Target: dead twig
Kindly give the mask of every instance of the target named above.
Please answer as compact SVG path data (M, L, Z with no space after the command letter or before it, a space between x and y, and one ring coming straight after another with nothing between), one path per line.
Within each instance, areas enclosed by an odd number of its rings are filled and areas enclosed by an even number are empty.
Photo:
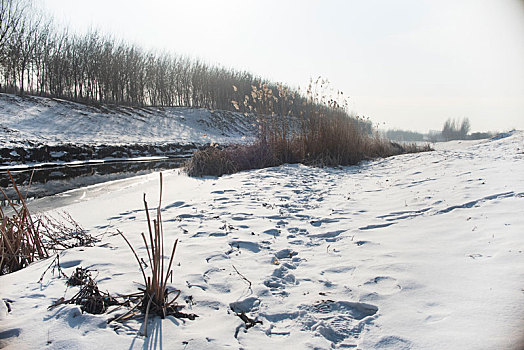
M244 312L240 312L242 313L236 313L237 316L245 323L246 327L246 329L248 329L256 325L257 324L262 324L262 321L256 319L252 319L247 316Z
M63 297L59 299L47 308L50 310L62 304L73 304L80 305L82 312L87 312L93 314L101 314L106 312L108 307L114 305L120 305L120 303L108 293L102 292L99 289L95 280L91 278L90 273L83 282L79 291L71 298L67 300Z
M38 283L41 283L44 277L47 272L52 266L52 272L54 275L55 267L58 271L59 275L61 275L66 278L68 278L66 274L62 271L60 264L59 255L58 253L51 263L43 273L38 281Z
M251 292L252 290L252 284L250 280L249 280L243 275L238 271L234 265L232 265L233 268L236 272L244 281L248 283L248 288Z

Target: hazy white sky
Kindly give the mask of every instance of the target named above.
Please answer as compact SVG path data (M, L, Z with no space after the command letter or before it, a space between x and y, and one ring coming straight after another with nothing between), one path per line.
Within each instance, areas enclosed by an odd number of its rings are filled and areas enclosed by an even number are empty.
M524 0L296 0L96 0L82 1L60 0L36 0L39 6L76 32L94 28L143 47L169 51L203 59L208 62L250 71L257 75L294 86L306 86L310 77L322 76L329 79L334 87L349 96L351 110L386 128L398 128L422 131L441 128L446 118L469 117L473 131L517 129L524 129Z

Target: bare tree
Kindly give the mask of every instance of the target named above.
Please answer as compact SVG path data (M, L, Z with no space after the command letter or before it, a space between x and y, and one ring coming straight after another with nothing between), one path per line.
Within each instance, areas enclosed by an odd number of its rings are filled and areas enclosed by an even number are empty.
M0 0L0 50L2 50L6 42L10 39L11 35L17 31L20 24L24 17L24 12L29 5L29 1L19 0Z
M453 140L465 140L470 130L470 123L468 118L464 118L460 124L458 120L449 118L444 124L442 131L442 136L446 141Z

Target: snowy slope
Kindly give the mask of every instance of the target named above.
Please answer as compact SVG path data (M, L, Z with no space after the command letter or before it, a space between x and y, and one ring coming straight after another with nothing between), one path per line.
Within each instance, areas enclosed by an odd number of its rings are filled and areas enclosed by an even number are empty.
M253 136L255 131L253 117L247 117L239 113L182 107L152 107L136 108L110 105L92 106L62 100L28 96L24 97L7 94L0 94L0 148L4 147L9 148L40 145L54 145L67 143L92 145L98 144L122 145L139 143L154 144L179 143L177 144L237 143Z
M220 178L192 179L176 172L164 173L164 228L168 244L179 237L173 286L181 290L180 304L191 296L194 303L187 303L186 311L200 315L194 322L172 318L150 320L148 338L136 335L142 324L133 320L117 329L105 324L109 316L81 314L77 306L69 305L47 311L51 302L63 296L71 297L78 289L65 287L65 280L49 273L42 283L36 283L51 260L38 262L19 272L0 277L0 295L11 300L12 312L0 315L0 342L8 349L87 349L111 347L117 349L163 348L168 349L266 348L321 349L354 347L364 349L511 349L523 334L524 316L524 175L524 132L515 132L502 139L452 145L433 152L403 155L347 168L323 169L292 165L246 172ZM106 233L97 247L67 250L60 255L63 269L69 274L78 266L96 269L100 288L114 293L135 292L142 277L131 253L120 237L110 235L118 229L126 233L143 257L145 253L139 234L147 229L141 194L146 191L151 207L158 196L158 176L154 174L124 181L84 188L32 203L41 208L56 205L70 213L93 234ZM263 322L247 330L235 312L242 312ZM251 287L235 270L251 282Z

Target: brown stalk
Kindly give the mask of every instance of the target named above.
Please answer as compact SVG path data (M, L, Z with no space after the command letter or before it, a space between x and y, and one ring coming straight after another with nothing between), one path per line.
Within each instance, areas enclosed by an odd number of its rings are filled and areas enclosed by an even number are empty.
M0 192L2 193L4 197L15 213L15 216L19 216L20 215L17 209L16 210L16 205L14 204L3 190L4 189L0 188Z
M123 237L125 241L128 245L132 251L138 263L140 268L145 282L147 281L144 270L136 252L130 243L121 231L117 230L118 233Z
M164 246L164 235L162 223L162 216L161 209L163 184L162 186L162 175L160 178L160 197L155 219L151 220L147 203L144 195L144 203L149 230L149 243L144 232L141 236L146 248L151 269L147 277L140 259L137 254L136 251L122 233L118 231L131 249L139 265L144 278L145 288L139 288L140 292L139 301L136 306L146 315L146 323L150 313L158 315L164 318L168 315L173 315L176 317L188 317L193 320L196 315L189 315L181 313L177 310L176 300L180 294L180 290L168 291L166 287L169 279L173 277L173 272L172 268L175 254L178 243L178 238L174 242L169 259L169 263L165 265ZM129 313L118 318L118 320L134 316L133 314ZM144 327L144 332L147 336L147 323ZM170 297L171 293L176 293L175 297Z
M167 274L165 278L165 280L162 286L162 290L165 290L165 286L167 285L168 278L170 274L172 274L171 268L174 256L178 241L178 239L176 239L174 244L173 247L169 264L167 270L171 272Z
M144 336L147 337L147 324L151 303L155 294L154 293L150 296L146 309L146 311L144 323Z
M148 247L147 241L143 232L142 231L141 235L145 245L148 256L149 261L150 265L151 266L152 266L152 262L151 257L149 250L149 245Z
M143 197L143 201L144 203L146 215L148 226L150 238L151 244L153 244L152 231L151 227L151 223L149 213L148 205L146 199L146 194L144 193Z
M160 175L160 186L159 201L157 209L157 218L158 228L160 239L160 246L161 264L161 268L159 276L159 286L161 290L157 292L161 293L161 298L163 301L164 297L163 284L161 279L164 275L164 244L163 227L161 224L162 221L161 216L161 205L162 201L163 183L163 177L161 172Z
M26 219L29 225L27 232L31 234L31 238L36 247L40 258L43 258L48 256L47 252L40 239L40 237L36 232L35 234L34 224L28 209L27 208L25 200L18 188L14 179L10 171L7 171L12 183L15 190L22 204L23 208L22 210L24 214L24 219Z

